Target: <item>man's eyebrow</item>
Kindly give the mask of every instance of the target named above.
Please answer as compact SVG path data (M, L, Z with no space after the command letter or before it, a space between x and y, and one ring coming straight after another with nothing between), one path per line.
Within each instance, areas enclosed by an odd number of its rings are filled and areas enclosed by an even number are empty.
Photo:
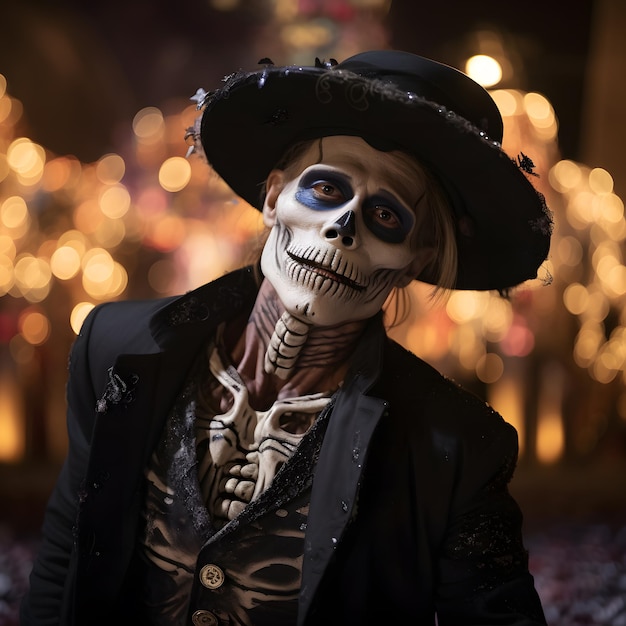
M410 206L398 193L385 188L380 188L375 195L383 196L383 197L387 198L392 201L399 202L402 204L406 204Z
M315 173L319 172L323 173L326 171L330 174L339 175L339 174L349 181L351 184L353 181L353 177L343 169L337 166L332 166L327 164L321 163L317 163L310 166L303 171L300 178L306 177L310 173Z

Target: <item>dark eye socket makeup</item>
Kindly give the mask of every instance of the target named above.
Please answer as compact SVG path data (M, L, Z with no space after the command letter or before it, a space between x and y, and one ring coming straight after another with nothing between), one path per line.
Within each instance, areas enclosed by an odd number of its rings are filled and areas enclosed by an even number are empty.
M322 168L314 168L305 173L300 180L295 196L300 203L314 210L328 210L333 209L349 201L354 195L350 178L346 175L336 171Z
M366 225L372 233L382 240L391 243L399 243L403 242L413 227L415 220L414 212L397 200L394 196L383 191L367 198L363 204L363 218Z
M382 191L365 199L362 210L364 222L369 230L378 238L389 243L402 243L411 230L415 220L414 212L405 206L390 193ZM295 195L297 201L309 208L315 210L332 210L350 201L354 196L351 180L349 176L338 171L325 168L313 168L306 172L300 179Z

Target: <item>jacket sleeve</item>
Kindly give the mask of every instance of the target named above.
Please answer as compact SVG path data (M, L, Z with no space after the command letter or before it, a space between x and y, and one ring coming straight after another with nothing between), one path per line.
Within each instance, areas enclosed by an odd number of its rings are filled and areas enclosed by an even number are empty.
M21 626L55 626L64 622L63 613L67 603L64 598L70 588L74 528L82 484L86 471L96 403L96 395L92 386L88 355L90 333L99 308L95 308L85 321L71 351L69 365L69 377L66 391L68 407L67 414L67 423L69 443L68 453L47 506L41 533L41 541L30 577L30 587L21 604Z
M517 460L518 444L516 430L495 413L481 404L477 419L468 419L473 428L456 449L458 474L452 501L449 521L438 564L437 611L439 626L499 624L503 625L528 626L546 623L541 604L528 568L528 556L523 544L522 533L522 515L517 504L507 489Z

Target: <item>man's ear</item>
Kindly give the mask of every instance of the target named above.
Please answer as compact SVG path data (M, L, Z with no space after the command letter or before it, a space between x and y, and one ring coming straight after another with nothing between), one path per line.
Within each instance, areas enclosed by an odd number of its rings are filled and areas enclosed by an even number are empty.
M411 283L422 271L426 267L434 260L436 253L435 247L422 247L416 254L415 258L407 267L404 272L399 278L396 284L397 287L405 287Z
M275 224L276 202L278 197L285 185L285 171L276 169L270 172L266 182L266 189L267 189L263 206L263 221L266 226L271 228Z

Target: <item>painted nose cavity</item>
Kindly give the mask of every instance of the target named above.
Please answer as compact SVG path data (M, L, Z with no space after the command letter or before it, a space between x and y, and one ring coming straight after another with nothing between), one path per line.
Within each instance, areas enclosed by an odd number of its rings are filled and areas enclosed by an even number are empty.
M354 211L349 210L344 213L332 223L328 224L323 227L323 236L328 240L332 240L340 238L341 244L347 248L352 248L356 246L355 236L356 232L356 217Z

